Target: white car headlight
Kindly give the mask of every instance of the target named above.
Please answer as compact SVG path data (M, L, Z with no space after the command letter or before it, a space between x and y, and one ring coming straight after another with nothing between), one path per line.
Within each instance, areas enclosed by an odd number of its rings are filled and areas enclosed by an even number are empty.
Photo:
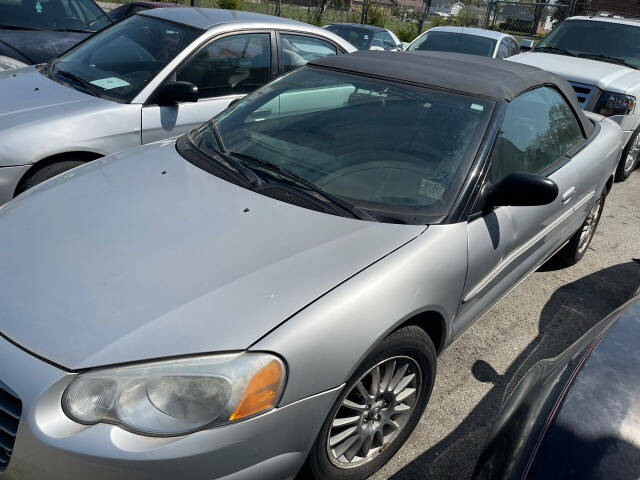
M62 397L63 410L74 421L84 424L111 423L133 432L144 435L169 436L181 435L202 429L231 423L265 412L276 406L282 393L285 380L285 366L277 356L264 353L238 353L171 360L128 366L92 370L79 375L67 388Z
M19 68L27 67L28 65L14 58L9 57L0 55L0 72L3 71Z

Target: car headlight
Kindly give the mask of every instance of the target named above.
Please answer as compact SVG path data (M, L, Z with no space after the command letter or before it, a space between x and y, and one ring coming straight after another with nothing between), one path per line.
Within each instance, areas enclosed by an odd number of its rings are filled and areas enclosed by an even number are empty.
M9 57L0 55L0 72L3 71L19 68L27 67L28 65L14 58Z
M607 92L603 92L596 105L594 112L606 116L621 115L625 115L632 112L635 104L635 97L617 93Z
M138 434L158 436L176 436L206 428L232 423L267 411L276 406L282 393L285 379L285 366L277 356L264 353L238 353L171 360L135 365L91 370L78 376L66 389L62 398L63 411L74 421L84 424L111 423Z

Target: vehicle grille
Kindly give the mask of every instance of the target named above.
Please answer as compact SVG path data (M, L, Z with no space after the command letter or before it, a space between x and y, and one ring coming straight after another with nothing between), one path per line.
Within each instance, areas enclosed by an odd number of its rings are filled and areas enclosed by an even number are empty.
M14 444L22 409L21 401L3 387L2 383L0 383L0 472L6 469L10 460Z
M588 85L575 82L569 82L572 86L577 96L580 107L584 109L594 90L593 86Z

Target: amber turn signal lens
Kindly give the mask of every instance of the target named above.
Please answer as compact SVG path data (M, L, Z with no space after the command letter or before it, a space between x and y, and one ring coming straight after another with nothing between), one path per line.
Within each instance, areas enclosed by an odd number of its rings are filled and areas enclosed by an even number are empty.
M240 419L260 412L274 406L279 393L283 375L283 368L280 362L272 360L254 375L248 384L243 396L234 412L230 416L231 421Z

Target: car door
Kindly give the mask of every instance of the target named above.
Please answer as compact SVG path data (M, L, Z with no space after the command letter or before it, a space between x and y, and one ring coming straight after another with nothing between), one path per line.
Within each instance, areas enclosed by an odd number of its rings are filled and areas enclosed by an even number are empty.
M273 33L268 31L257 31L231 34L216 38L189 57L166 81L185 81L197 85L199 92L199 101L190 103L180 103L176 105L158 105L153 97L142 109L142 143L147 143L183 134L207 121L222 111L234 100L242 97L271 80L274 76Z
M545 175L558 185L559 193L555 201L547 205L533 206L501 206L489 211L484 210L483 195L478 196L477 204L468 225L468 270L461 309L453 328L456 334L468 326L471 321L486 311L515 285L562 246L579 226L581 221L574 212L576 197L576 176L575 165L566 155L566 151L582 139L580 130L574 130L572 111L558 91L550 87L542 87L521 94L508 105L504 120L490 156L490 163L481 191L486 192L508 174L521 171Z
M278 41L279 62L280 64L279 73L286 73L302 66L309 62L318 58L337 55L339 51L338 47L334 44L325 39L321 39L317 37L300 33L280 32L277 37Z

